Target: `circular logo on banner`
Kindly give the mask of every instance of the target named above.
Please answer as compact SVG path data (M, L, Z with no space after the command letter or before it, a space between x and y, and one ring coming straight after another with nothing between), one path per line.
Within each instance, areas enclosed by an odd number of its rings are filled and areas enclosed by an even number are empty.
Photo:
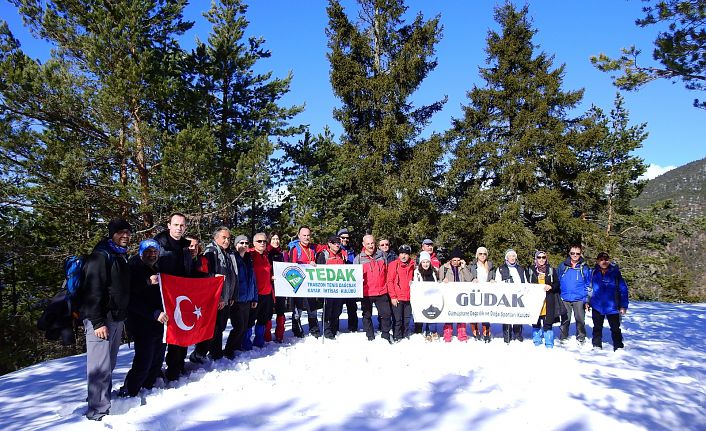
M292 266L285 269L282 274L285 279L292 287L296 294L305 279L305 274L303 270L297 266Z

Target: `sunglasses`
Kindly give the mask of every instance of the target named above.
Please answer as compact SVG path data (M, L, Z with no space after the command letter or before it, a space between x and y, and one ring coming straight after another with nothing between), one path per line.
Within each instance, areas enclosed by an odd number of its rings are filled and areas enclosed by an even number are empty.
M250 243L247 241L242 241L237 244L243 245L246 245Z
M479 255L487 255L487 253L481 252L479 253L477 254Z
M579 252L570 252L570 255L575 256L579 256L582 254Z
M391 245L389 244L383 244L385 243L379 245L382 247L385 246L383 247L388 247Z
M537 259L547 259L547 256L537 256Z
M340 236L342 237L338 237L342 240L347 240L351 238L348 236Z
M268 241L264 240L256 240L253 242L258 243L265 243Z

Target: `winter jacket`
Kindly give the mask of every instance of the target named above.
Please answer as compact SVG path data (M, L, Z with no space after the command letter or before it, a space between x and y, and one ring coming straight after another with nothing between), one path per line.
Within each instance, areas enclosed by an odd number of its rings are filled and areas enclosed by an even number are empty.
M356 253L354 248L351 244L347 246L341 246L342 250L346 251L347 257L347 263L352 264L356 256Z
M561 300L560 295L560 284L557 271L548 264L545 279L545 284L552 286L552 290L546 291L545 299L546 305L546 320L553 323L561 321L562 317L566 315L567 311L565 306ZM538 279L539 274L535 266L533 265L527 269L526 278L527 282L535 284L539 283Z
M396 253L392 250L387 251L389 252L382 252L383 257L385 261L388 265L395 261L398 257ZM364 251L361 252L364 253Z
M414 272L413 279L415 281L438 282L437 271L432 265L430 273L422 274L421 267L417 266Z
M221 295L220 302L226 302L238 296L238 284L237 265L234 251L230 249L223 250L219 245L213 241L207 245L203 256L206 260L207 274L212 277L218 274L225 276Z
M457 267L458 279L457 281L454 272L454 269L449 261L439 268L439 279L442 283L444 281L453 282L458 281L461 282L468 282L472 281L476 277L473 277L469 268L467 267Z
M140 257L136 255L130 258L128 262L130 273L130 295L128 309L127 320L128 330L132 336L137 337L141 334L154 336L155 335L163 334L164 329L164 325L157 320L160 313L164 311L159 283L152 284L150 278L159 272L157 266L151 267L144 263Z
M342 247L337 253L333 253L328 247L318 253L316 259L316 264L348 264L348 256L345 250L344 251Z
M601 272L600 268L597 264L592 272L590 284L592 290L592 294L590 298L590 304L593 309L604 315L618 314L620 308L627 309L629 304L628 293L628 287L621 274L620 270L616 264L611 264L605 274Z
M520 280L514 280L510 271L509 267L505 262L497 268L495 276L495 280L500 282L517 283L525 283L525 270L523 266L518 263L515 267L519 275Z
M252 260L250 254L246 252L242 258L236 251L235 256L237 266L238 282L237 297L234 297L235 301L240 303L251 302L257 302L258 296Z
M315 263L317 249L317 245L311 243L304 247L301 245L299 240L294 240L289 243L289 261L294 263L305 264Z
M83 270L84 279L80 295L80 311L82 318L91 320L94 330L104 326L109 312L113 321L121 321L126 319L130 292L130 272L126 254L118 253L111 248L107 238L98 243L91 254L85 260Z
M591 272L584 259L581 256L575 268L572 269L570 257L558 265L557 270L560 282L561 297L564 301L571 302L587 302L589 285L590 284Z
M402 301L410 301L410 285L413 279L415 267L414 262L409 260L404 264L399 258L388 265L386 281L387 290L391 299L396 299Z
M488 275L486 280L478 280L478 264L477 260L468 265L467 267L471 273L472 281L484 282L488 282L492 280L492 276L495 271L495 267L492 261L488 260Z
M183 237L177 241L170 237L168 231L164 231L153 237L160 245L160 253L158 263L161 272L170 275L185 277L192 277L194 274L194 263L189 250L190 241Z
M252 250L248 252L250 254L253 265L258 295L270 295L272 292L272 286L273 268L266 252L261 254L255 250Z
M363 297L383 295L387 293L386 280L386 273L387 267L382 253L378 250L373 256L369 256L364 252L360 254L355 258L354 263L363 265Z

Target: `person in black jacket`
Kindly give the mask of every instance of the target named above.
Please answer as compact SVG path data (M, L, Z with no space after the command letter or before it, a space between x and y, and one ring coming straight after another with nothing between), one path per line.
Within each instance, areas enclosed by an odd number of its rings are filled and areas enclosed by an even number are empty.
M546 252L542 251L535 251L534 265L528 268L526 280L530 283L544 285L544 289L546 293L545 299L545 303L537 323L533 325L533 341L536 346L542 344L542 337L547 348L554 348L554 340L553 323L558 322L562 313L561 308L563 304L560 297L560 281L558 275L557 270L548 263L548 257Z
M194 351L190 356L190 361L194 362L205 361L206 355L210 353L211 359L216 360L223 358L223 335L230 313L230 308L234 301L238 286L237 267L234 252L230 247L232 235L228 227L220 226L215 231L213 235L213 241L207 245L204 254L207 264L206 272L210 276L224 276L224 281L219 302L213 338L197 344Z
M161 369L167 345L163 343L164 327L168 320L167 314L164 312L157 273L158 269L156 265L159 255L160 246L154 239L147 239L140 243L139 254L130 258L128 262L130 269L130 300L128 308L127 328L134 341L134 355L131 369L127 373L123 387L119 391L120 396L136 396L141 388L152 389L156 380L161 374Z
M127 312L130 292L129 281L129 270L127 262L127 247L133 230L127 220L115 219L108 224L109 236L100 241L85 261L83 271L83 281L79 297L81 301L80 311L85 329L87 352L88 409L86 415L88 419L100 421L108 413L111 406L112 372L115 367Z
M159 243L160 253L157 264L161 273L183 277L191 277L194 270L194 258L189 249L191 243L184 235L186 231L186 217L180 213L175 213L170 216L167 226L168 230L157 234L153 239ZM187 347L168 344L165 362L167 366L165 376L168 381L176 381L184 371L184 365L187 352Z
M515 283L525 283L525 269L517 261L517 253L512 249L508 249L505 254L505 262L498 267L494 278L496 282ZM513 339L523 342L522 325L520 324L503 324L503 335L505 343L509 343Z

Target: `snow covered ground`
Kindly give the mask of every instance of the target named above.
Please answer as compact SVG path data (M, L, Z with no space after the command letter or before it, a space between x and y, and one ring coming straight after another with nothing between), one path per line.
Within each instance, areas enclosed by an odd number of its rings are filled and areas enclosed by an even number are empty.
M132 399L114 399L111 414L98 423L85 420L85 356L75 356L43 363L0 377L0 430L58 429L75 430L110 429L123 430L362 430L598 430L706 430L706 304L671 304L634 302L623 322L626 350L613 352L608 328L604 329L604 351L592 351L589 343L580 349L573 338L566 348L535 347L530 340L504 345L499 324L492 327L495 338L489 345L479 342L426 343L419 335L392 346L381 340L367 342L364 332L340 334L337 340L324 342L311 338L293 340L288 330L285 344L270 343L264 348L240 354L234 361L222 360L196 367L186 361L191 373L169 388L155 389ZM120 387L131 362L133 351L123 345L114 376L114 390ZM525 338L530 338L530 327L525 326Z

